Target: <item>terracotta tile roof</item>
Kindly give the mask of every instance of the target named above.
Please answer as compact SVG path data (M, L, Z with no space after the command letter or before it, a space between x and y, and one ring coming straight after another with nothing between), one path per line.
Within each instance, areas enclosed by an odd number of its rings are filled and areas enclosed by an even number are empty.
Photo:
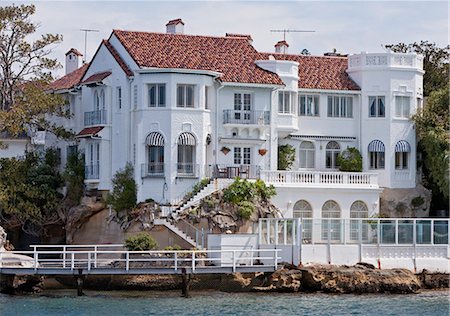
M104 128L100 126L95 126L97 127L90 127L82 129L77 135L77 137L82 137L95 136Z
M77 85L79 84L87 69L89 65L88 63L82 66L76 70L56 80L49 85L49 89L54 91L59 90L63 90L72 88Z
M102 72L96 73L88 77L88 78L81 82L81 84L87 84L99 82L101 81L112 74L112 72L110 71L105 71L107 72Z
M72 52L73 53L79 56L83 56L83 54L76 49L75 48L71 48L65 55L67 55Z
M116 50L107 40L103 40L103 43L117 62L119 65L123 70L128 77L133 76L133 73L128 66L120 56Z
M170 20L166 25L166 26L171 25L184 24L182 25L186 24L181 20L183 19L179 18L178 19Z
M271 54L277 60L287 60L299 62L299 88L312 89L339 90L360 90L360 88L349 76L346 71L348 67L348 59L344 57L307 56L303 55L296 55L273 53L261 53L261 59L268 59Z
M114 30L113 32L139 67L173 68L203 70L210 70L222 73L220 80L227 82L252 83L259 84L283 84L280 78L275 74L259 67L254 63L258 58L259 54L245 37L218 37L177 34L154 33Z

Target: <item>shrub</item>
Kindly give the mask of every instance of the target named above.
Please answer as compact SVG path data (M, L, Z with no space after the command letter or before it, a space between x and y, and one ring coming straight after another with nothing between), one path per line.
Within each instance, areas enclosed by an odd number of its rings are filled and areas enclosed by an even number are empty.
M108 195L106 202L114 208L117 212L124 211L128 211L134 208L136 204L137 198L137 187L136 183L134 179L134 171L133 167L131 163L127 163L124 169L117 172L114 176L112 180L113 188L112 193Z
M286 170L290 169L295 159L295 148L288 144L284 145L278 146L278 170Z
M274 186L272 185L267 186L265 182L263 180L259 179L255 181L254 185L256 190L256 194L262 198L263 200L267 200L276 195L276 190Z
M168 246L164 247L164 249L162 250L169 251L177 251L182 250L182 247L176 244L172 246Z
M238 212L238 216L243 219L247 220L250 219L251 216L255 210L255 207L252 202L247 201L243 201L238 204L239 207Z
M156 241L149 233L145 232L141 232L137 234L137 235L129 237L125 240L125 247L130 251L140 251L153 250L158 248L158 245Z
M255 193L254 184L245 179L236 178L234 182L226 189L224 191L224 200L231 203L238 204L243 201L253 200Z
M351 147L346 149L341 153L339 154L337 158L337 162L339 166L339 170L341 171L354 172L362 172L362 157L358 149L353 147Z

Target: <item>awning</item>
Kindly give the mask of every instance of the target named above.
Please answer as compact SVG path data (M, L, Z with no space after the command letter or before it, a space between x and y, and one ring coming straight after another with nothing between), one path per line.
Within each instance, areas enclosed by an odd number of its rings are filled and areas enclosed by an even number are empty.
M373 140L368 146L368 151L371 152L385 152L385 145L379 140Z
M196 145L196 141L194 136L190 133L186 132L182 132L178 138L178 145L185 145L194 146Z
M103 128L102 126L99 126L95 127L91 127L85 128L79 132L76 136L78 138L90 137L94 137L98 136L98 134Z
M146 141L146 145L151 146L164 146L164 139L162 135L160 133L156 132L152 132L147 136Z
M395 152L410 152L411 150L410 144L406 141L405 140L401 140L396 144L395 148Z
M89 77L85 80L80 83L82 84L89 85L91 84L100 83L106 78L110 75L113 74L109 71L105 72L102 72L94 74Z

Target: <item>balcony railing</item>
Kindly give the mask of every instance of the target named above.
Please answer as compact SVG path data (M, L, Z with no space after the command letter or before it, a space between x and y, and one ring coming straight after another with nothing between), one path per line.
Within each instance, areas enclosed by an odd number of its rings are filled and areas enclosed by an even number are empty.
M260 176L260 166L256 165L209 165L206 173L208 177L219 178L227 178L232 179L237 177L245 179L258 179Z
M85 112L84 115L84 125L87 126L106 124L107 120L107 114L106 110L94 110L96 111Z
M223 124L244 124L265 125L269 125L270 121L270 111L249 111L227 110L223 110Z
M141 167L141 174L142 178L151 177L163 177L165 173L164 174L165 168L165 164L163 163L150 163L146 164L142 164Z
M349 58L349 68L364 67L368 66L373 67L383 66L400 67L422 69L423 67L423 57L420 55L416 55L409 53L360 53L362 54L351 55Z
M199 166L198 164L188 163L177 163L177 177L199 177Z
M86 165L85 168L85 178L86 180L99 179L99 164L92 164L90 165Z
M273 171L263 170L261 173L261 179L270 184L292 184L302 186L304 185L309 186L358 186L371 187L378 188L378 181L377 174L371 173L332 172L308 171Z

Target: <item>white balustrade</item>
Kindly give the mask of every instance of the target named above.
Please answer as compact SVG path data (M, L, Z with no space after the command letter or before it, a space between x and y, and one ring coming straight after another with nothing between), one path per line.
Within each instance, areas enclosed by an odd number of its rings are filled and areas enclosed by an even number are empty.
M350 69L360 67L402 67L422 69L423 67L423 57L420 55L416 55L408 53L395 53L390 52L386 53L363 53L355 55L350 56L348 61L348 65Z

